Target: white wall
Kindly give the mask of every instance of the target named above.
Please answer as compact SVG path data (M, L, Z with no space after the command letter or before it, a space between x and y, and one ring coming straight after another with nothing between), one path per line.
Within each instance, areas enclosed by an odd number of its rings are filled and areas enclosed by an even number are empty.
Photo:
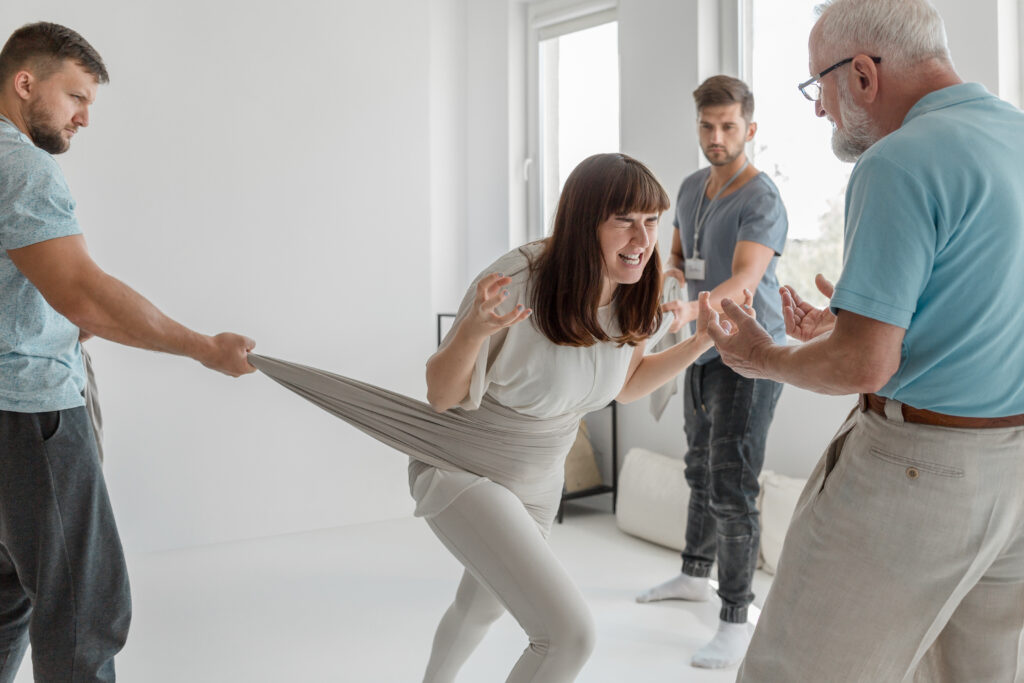
M1022 57L1020 47L1021 17L1021 0L998 0L996 21L998 34L998 54L999 72L998 76L999 88L998 92L1001 97L1019 107L1021 103L1022 73Z
M416 396L423 396L422 364L434 346L434 312L455 306L471 276L508 248L521 226L524 197L519 176L522 161L523 7L519 0L395 0L273 3L120 1L6 0L0 20L0 35L38 18L58 21L80 30L105 56L114 82L101 90L90 128L75 138L73 151L62 158L94 257L172 315L203 331L237 330L255 337L262 352L325 367ZM165 548L378 520L410 513L403 458L258 376L229 381L189 361L122 348L99 340L90 343L98 363L108 438L108 479L126 545L130 551ZM718 69L724 46L705 35L718 21L719 4L709 0L619 0L623 150L645 161L672 194L699 162L690 91ZM787 387L769 438L768 467L793 475L807 474L852 399L822 397ZM973 3L969 13L955 0L936 1L946 17L953 54L964 76L998 89L1000 62L990 54L999 0ZM620 444L683 453L681 405L676 397L660 424L650 420L645 401L621 409ZM662 249L668 249L672 221L667 216L661 231Z
M985 0L981 2L964 3L960 0L932 0L945 22L950 50L957 70L965 80L980 82L991 92L1020 107L1023 88L1022 79L1022 57L1020 36L1024 27L1024 15L1021 11L1022 0Z
M981 82L993 93L998 92L998 67L999 53L997 36L998 0L966 3L958 0L931 0L945 21L949 46L955 66L964 80Z
M510 152L510 124L513 114L510 96L513 86L510 80L510 51L512 8L519 5L508 0L470 0L468 4L467 67L467 119L466 123L467 169L467 266L470 279L509 249L510 219L512 212L509 187L511 167Z
M429 97L430 101L430 206L431 270L432 312L448 312L455 311L470 275L468 271L467 195L467 142L465 133L467 118L467 0L431 0Z
M0 35L39 18L57 21L79 30L105 57L113 83L100 89L90 128L77 135L71 152L60 158L79 205L79 216L97 262L187 324L209 334L228 329L254 336L261 352L328 368L416 396L424 396L423 362L435 344L431 292L431 189L431 131L445 126L431 120L431 7L415 0L267 3L143 0L78 3L67 0L6 0L0 18ZM128 349L99 340L89 343L96 357L107 428L107 477L125 545L132 552L378 520L410 513L404 458L257 375L236 380L215 375L192 361Z

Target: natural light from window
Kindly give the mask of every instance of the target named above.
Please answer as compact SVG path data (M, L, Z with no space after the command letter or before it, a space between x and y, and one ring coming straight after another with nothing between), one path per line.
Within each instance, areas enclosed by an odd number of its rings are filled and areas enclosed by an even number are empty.
M814 10L819 0L753 0L752 85L755 97L755 118L759 127L754 143L754 164L769 175L779 188L789 216L789 240L777 269L780 284L789 284L818 305L824 302L813 283L815 273L821 272L834 283L841 270L843 212L846 185L852 165L838 161L831 152L831 124L815 116L813 103L805 99L795 85L808 78L807 37L817 17Z
M549 234L558 197L568 175L579 162L594 153L619 151L619 103L618 22L610 22L540 42L540 64L542 88L541 138L543 183L542 214L545 234Z

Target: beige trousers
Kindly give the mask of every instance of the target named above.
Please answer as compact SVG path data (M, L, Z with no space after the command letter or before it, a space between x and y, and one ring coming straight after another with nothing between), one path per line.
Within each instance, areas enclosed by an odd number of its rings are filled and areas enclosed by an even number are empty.
M888 403L887 417L854 411L830 443L801 496L785 542L777 573L737 680L746 683L916 682L985 683L1024 681L1024 428L954 429L904 423L897 402Z

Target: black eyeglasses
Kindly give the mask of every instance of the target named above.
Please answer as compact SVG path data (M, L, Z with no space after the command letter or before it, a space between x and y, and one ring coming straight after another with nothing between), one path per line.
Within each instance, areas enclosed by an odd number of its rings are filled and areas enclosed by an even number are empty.
M829 73L838 68L853 61L855 57L851 57L840 61L822 71L817 75L798 85L800 91L806 99L816 103L820 99L821 91L820 79ZM870 58L876 64L880 64L883 58L874 56Z

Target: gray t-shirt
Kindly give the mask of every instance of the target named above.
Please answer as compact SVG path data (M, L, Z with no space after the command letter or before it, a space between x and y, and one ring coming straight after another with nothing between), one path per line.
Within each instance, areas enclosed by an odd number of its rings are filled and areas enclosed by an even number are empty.
M82 394L86 381L78 338L80 329L51 307L36 288L17 268L6 251L81 232L74 211L75 205L60 168L51 155L39 148L6 118L0 116L0 410L28 413L55 411L85 405Z
M775 253L754 294L754 307L758 321L778 343L785 343L785 328L775 269L784 247L788 229L787 215L776 185L762 172L733 192L712 202L705 197L701 207L701 215L705 217L698 244L700 255L706 262L705 280L687 280L688 294L694 301L700 291L710 291L732 276L732 264L737 241L751 241L771 248ZM678 230L685 258L692 258L694 250L695 215L700 197L711 171L710 167L699 170L684 180L677 195L674 224ZM697 360L696 364L704 364L718 357L718 351L713 347Z

